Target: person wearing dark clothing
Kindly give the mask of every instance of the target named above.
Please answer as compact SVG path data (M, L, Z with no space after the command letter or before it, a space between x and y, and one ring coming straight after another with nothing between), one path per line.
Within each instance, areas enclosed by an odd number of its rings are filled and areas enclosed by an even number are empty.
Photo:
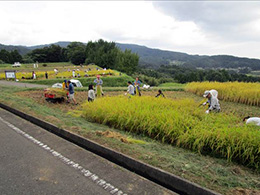
M136 79L133 84L135 89L135 94L141 96L141 93L140 88L141 82L137 76Z
M75 99L74 96L74 86L71 82L70 80L68 81L69 87L68 86L69 96L68 103L70 103L70 100L73 100L74 104L77 105L78 105L78 104Z
M160 89L159 91L158 89L158 94L154 97L164 97L165 99L165 96Z

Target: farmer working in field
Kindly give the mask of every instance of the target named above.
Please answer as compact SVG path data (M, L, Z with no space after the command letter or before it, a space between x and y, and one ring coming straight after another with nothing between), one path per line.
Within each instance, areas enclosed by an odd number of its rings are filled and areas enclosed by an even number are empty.
M100 75L97 75L97 77L94 81L95 84L96 82L96 91L97 97L101 97L101 94L103 96L104 95L102 90L102 86L103 82L100 78Z
M212 96L216 97L217 99L218 95L218 92L215 90L214 89L210 90L208 91L208 90L204 92L203 98L204 97L206 97L205 94L207 92L210 92ZM205 106L208 102L209 104L209 100L208 100L201 105Z
M33 70L32 75L32 79L36 79L36 74Z
M165 96L160 89L159 91L158 89L158 94L154 97L164 97L165 99Z
M75 99L74 94L74 86L69 79L68 83L69 85L68 89L69 93L69 98L67 102L67 103L71 103L70 102L72 99L74 103L76 105L78 105L78 104Z
M138 77L137 76L135 82L134 80L135 94L136 94L140 96L141 96L140 87L141 83Z
M134 92L134 87L130 81L128 81L127 85L128 83L128 88L127 93L125 93L126 96L128 92L130 96L131 95L135 95Z
M260 118L258 117L252 117L248 116L246 117L242 120L246 122L246 124L253 124L259 126L260 126Z
M65 81L62 83L62 89L64 90L68 88L67 84L67 80L63 80Z
M218 111L220 111L220 107L219 100L217 98L217 93L214 93L214 90L213 92L211 91L205 91L203 97L208 98L208 101L202 104L205 105L208 103L209 105L208 109L206 111L207 114L212 111L220 112ZM215 91L217 92L216 89Z
M88 96L88 102L90 102L94 101L95 98L95 94L93 89L93 85L89 85Z

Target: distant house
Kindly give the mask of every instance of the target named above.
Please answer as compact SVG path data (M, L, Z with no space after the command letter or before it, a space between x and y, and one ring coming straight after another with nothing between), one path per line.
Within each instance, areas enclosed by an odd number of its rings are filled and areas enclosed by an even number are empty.
M16 62L11 66L14 67L20 67L22 65L18 62Z

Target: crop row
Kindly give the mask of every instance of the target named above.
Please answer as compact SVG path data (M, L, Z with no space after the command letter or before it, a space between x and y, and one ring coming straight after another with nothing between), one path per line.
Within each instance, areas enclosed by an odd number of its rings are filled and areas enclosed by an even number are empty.
M198 108L193 99L174 100L150 97L136 97L128 98L119 96L117 97L106 97L98 99L91 103L85 103L82 108L83 117L88 120L112 126L124 130L147 135L152 138L175 145L193 150L198 152L224 157L231 161L236 161L242 164L257 168L260 168L260 134L258 128L253 126L247 126L240 123L240 119L233 115L227 115L223 113L212 113L207 116L202 108Z
M110 69L106 70L95 70L85 71L81 70L75 71L75 76L86 77L92 77L97 75L101 75L103 76L107 75L111 75L115 76L116 74L118 77L119 73L114 71ZM47 71L48 72L48 76L50 79L57 78L72 78L73 76L73 75L72 71L64 71L58 72L56 75L54 71ZM17 72L16 74L16 78L19 79L31 79L32 77L32 72ZM46 71L35 71L37 80L39 78L45 78L45 73ZM5 73L0 73L0 79L5 79Z
M260 85L259 83L255 83L233 82L227 82L223 83L215 82L191 82L193 83L188 83L185 88L185 90L202 96L205 90L209 90L214 89L218 91L218 98L222 100L234 102L241 103L253 106L260 106Z

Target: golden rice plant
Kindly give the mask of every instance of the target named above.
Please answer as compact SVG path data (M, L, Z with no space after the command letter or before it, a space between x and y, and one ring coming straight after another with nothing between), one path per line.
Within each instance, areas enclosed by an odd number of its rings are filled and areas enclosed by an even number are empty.
M16 74L16 78L18 79L27 78L31 78L32 76L32 72L17 72ZM36 77L36 79L41 78L45 78L45 71L35 71ZM50 76L55 74L54 71L48 71L48 72L49 78Z
M66 97L66 96L68 92L69 91L58 88L48 88L44 90L44 93L48 94L52 94L56 96L57 97Z
M196 102L192 99L175 100L150 97L127 97L119 96L117 97L108 97L100 98L90 103L86 102L82 108L83 117L91 121L100 123L124 130L147 135L152 138L196 151L217 156L224 157L231 161L234 160L243 164L257 168L260 168L260 133L257 127L243 125L239 125L240 119L233 115L229 115L222 113L217 113L205 114L203 108L198 108Z
M110 69L104 70L100 69L102 70L97 71L99 70L83 71L84 70L76 71L75 72L75 76L80 75L80 77L84 77L86 74L91 77L99 75L109 75L118 76L119 74L119 73ZM72 71L65 71L59 72L56 75L54 71L47 71L50 79L55 78L70 78L74 75L72 75ZM21 72L17 72L16 74L16 78L18 79L27 78L25 79L32 78L32 71L28 72L29 71L25 71ZM45 78L45 71L35 71L37 80L39 78ZM0 79L5 79L5 73L0 73Z
M5 73L0 73L0 77L1 81L3 79L5 79Z
M260 83L256 83L234 82L226 82L222 83L218 82L193 82L187 84L185 90L202 96L205 90L209 90L214 89L218 91L218 98L221 100L229 101L234 102L241 103L254 106L260 106Z
M16 72L16 78L20 80L20 79L24 78L27 79L32 78L32 71L28 72L22 71L23 72L18 71L20 72ZM45 71L35 71L36 75L36 79L40 78L44 78L45 76ZM5 79L5 73L0 73L0 79ZM54 71L48 71L48 72L49 78L50 76L55 74Z

